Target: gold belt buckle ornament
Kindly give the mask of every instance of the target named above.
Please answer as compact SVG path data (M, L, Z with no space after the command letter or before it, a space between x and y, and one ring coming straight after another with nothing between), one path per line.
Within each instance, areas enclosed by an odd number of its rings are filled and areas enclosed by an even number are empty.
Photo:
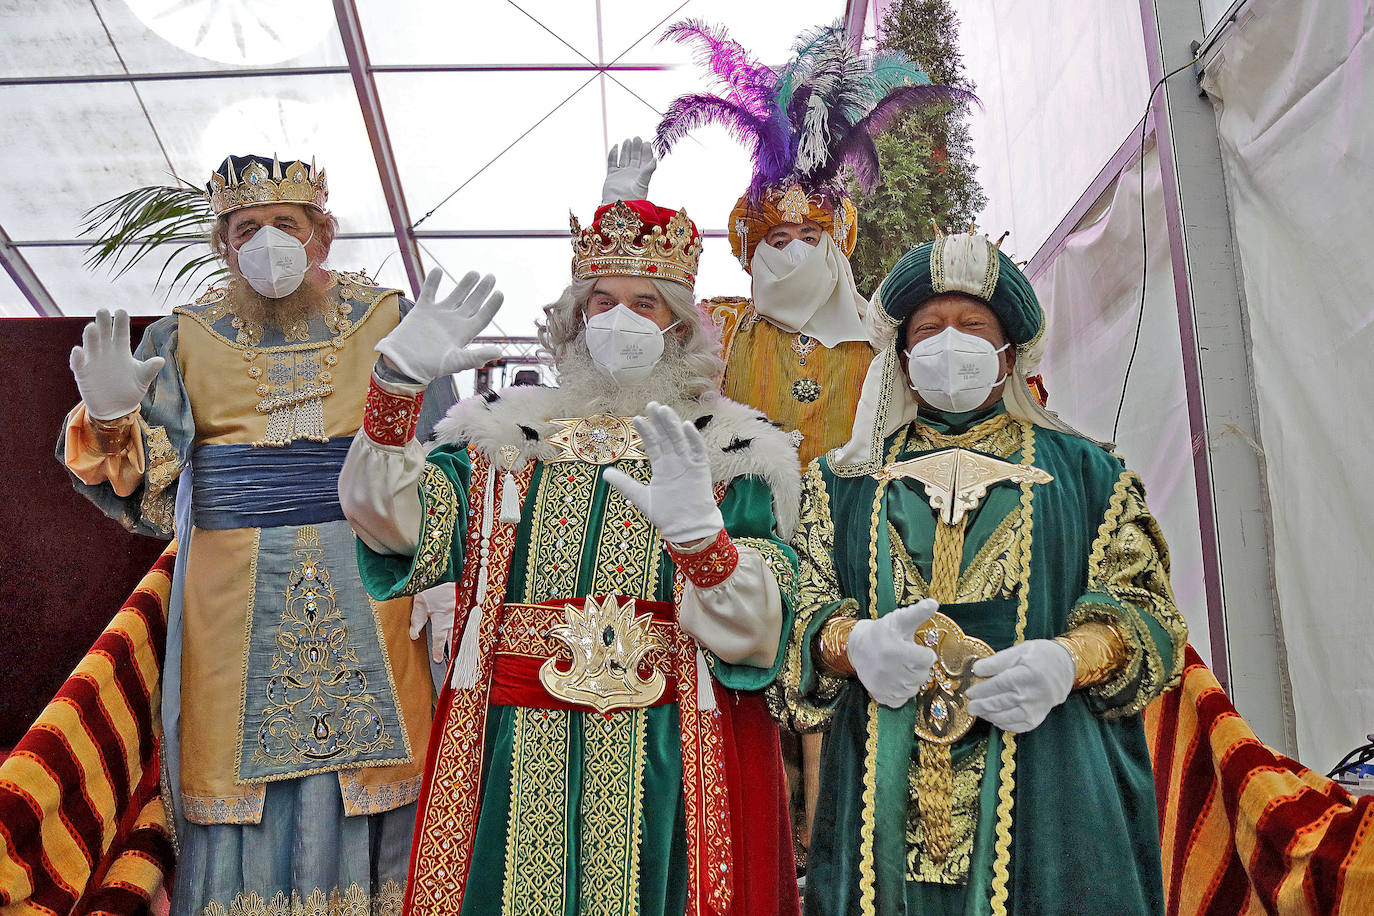
M550 421L561 428L549 439L561 451L553 461L567 461L578 460L597 465L608 465L622 459L647 459L639 436L631 424L630 419L606 414L598 414L585 417L555 418Z
M915 633L915 639L935 651L937 658L928 680L917 696L915 733L924 740L941 745L952 744L968 732L974 721L967 711L966 690L981 678L973 676L972 667L977 660L991 656L994 650L985 642L965 634L957 623L946 615L937 612Z
M567 670L559 671L556 658L549 658L539 669L539 679L549 694L568 703L589 706L601 714L615 708L638 708L652 706L662 695L666 685L665 674L655 666L647 678L639 676L639 666L650 651L666 648L652 628L653 614L634 615L635 598L608 594L600 601L589 595L580 608L574 601L565 604L565 623L551 629L548 635L564 642L571 650L571 665Z

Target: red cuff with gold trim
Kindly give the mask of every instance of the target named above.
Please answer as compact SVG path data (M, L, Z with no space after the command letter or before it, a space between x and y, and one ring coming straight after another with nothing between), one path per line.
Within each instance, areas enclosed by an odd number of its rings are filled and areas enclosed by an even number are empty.
M404 446L414 435L420 410L424 396L423 390L413 395L400 395L385 391L373 377L367 395L363 423L364 431L375 443L392 446Z
M665 546L675 564L694 585L700 588L712 587L720 584L732 574L738 564L738 550L726 531L722 529L712 543L703 550L692 553L684 553L665 541Z

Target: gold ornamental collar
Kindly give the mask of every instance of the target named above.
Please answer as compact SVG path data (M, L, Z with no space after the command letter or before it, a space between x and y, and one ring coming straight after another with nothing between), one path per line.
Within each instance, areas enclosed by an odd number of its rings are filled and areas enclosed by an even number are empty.
M991 485L1004 481L1043 484L1053 481L1052 476L1042 469L1029 465L1014 464L982 453L960 448L953 448L886 465L874 475L879 480L888 481L903 478L915 479L924 484L930 505L947 525L957 525L968 511L976 507Z
M647 460L640 438L629 418L603 414L596 414L587 417L555 418L549 421L559 427L559 431L549 438L549 442L559 449L559 455L551 460L555 462L578 461L599 465L608 465L620 460Z

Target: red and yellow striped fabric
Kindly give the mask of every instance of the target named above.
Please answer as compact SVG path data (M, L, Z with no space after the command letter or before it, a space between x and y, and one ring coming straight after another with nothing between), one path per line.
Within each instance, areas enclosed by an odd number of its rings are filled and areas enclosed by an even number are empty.
M173 854L159 793L155 729L174 548L167 549L0 768L0 906L6 914L132 914L147 911L150 900L172 867Z
M1167 914L1343 914L1365 916L1374 912L1374 797L1355 798L1334 782L1265 747L1241 717L1195 650L1188 646L1182 684L1146 709L1145 719L1152 750L1159 809Z

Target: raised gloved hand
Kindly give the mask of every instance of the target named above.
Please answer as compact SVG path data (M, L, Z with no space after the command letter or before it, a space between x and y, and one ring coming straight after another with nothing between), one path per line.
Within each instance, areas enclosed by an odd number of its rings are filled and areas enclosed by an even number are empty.
M975 675L986 679L975 684L967 690L969 714L986 720L995 726L1009 732L1022 733L1036 728L1053 708L1066 700L1072 688L1075 676L1075 661L1064 647L1051 639L1033 639L1011 646L975 663L972 670Z
M652 476L648 484L642 484L615 468L608 468L604 473L605 482L613 486L653 524L658 527L664 539L672 544L687 544L718 534L723 527L723 520L715 500L705 442L693 423L682 420L670 407L650 401L643 416L632 421L641 438L652 469Z
M623 141L619 148L612 146L608 156L607 174L603 183L602 204L609 204L619 200L642 200L647 198L650 179L658 163L653 150L652 143L643 141L639 136Z
M414 596L410 620L409 635L412 640L420 639L427 621L431 626L430 642L432 660L436 663L444 663L451 640L455 617L456 587L452 582L420 592Z
M164 358L157 356L141 361L133 356L130 345L130 325L128 313L118 309L113 316L107 310L101 309L83 331L83 345L72 348L69 364L89 416L97 420L106 421L122 417L136 410L152 382L165 363Z
M898 608L876 620L862 619L856 622L848 637L847 650L849 660L861 682L875 700L891 708L899 708L918 693L929 677L937 656L932 649L914 641L914 632L938 610L940 604L933 599L927 598L915 604Z
M460 280L452 293L442 300L435 300L442 272L435 268L427 277L415 305L395 328L376 345L375 350L383 355L400 371L418 383L426 384L438 378L480 366L502 354L498 346L469 347L472 341L489 323L503 302L503 293L494 290L495 278L491 275L481 276L476 272L469 272Z

